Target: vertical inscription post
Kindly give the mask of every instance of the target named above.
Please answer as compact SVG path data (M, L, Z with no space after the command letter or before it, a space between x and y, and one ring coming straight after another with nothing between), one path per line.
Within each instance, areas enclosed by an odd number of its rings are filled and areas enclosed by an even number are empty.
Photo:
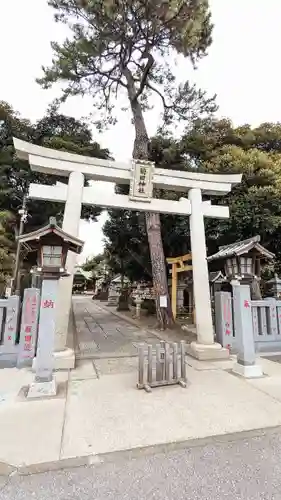
M30 386L27 398L36 398L44 396L52 396L56 395L56 382L53 376L54 359L55 323L55 315L58 287L58 279L43 279L40 309L40 316L38 336L38 342L36 360L36 373L35 380Z
M22 309L19 350L17 362L18 369L19 367L31 365L35 354L37 339L38 322L39 318L40 296L40 290L36 288L29 288L24 290L24 296Z

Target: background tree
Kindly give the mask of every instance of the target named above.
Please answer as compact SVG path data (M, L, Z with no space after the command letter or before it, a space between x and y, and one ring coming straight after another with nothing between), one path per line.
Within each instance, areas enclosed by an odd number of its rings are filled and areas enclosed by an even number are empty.
M110 260L106 252L102 253L92 257L89 257L86 261L82 266L83 270L86 271L91 272L94 283L98 280L102 280L102 287L105 286L107 287L111 280L113 275L113 271L110 264Z
M104 253L102 253L95 256L87 258L86 262L82 265L83 270L88 272L92 272L93 276L100 265L105 259L105 257Z
M120 274L122 278L126 277L133 281L143 279L152 279L152 274L149 256L149 250L146 236L144 214L137 212L133 212L126 210L110 210L108 214L109 216L103 228L103 231L106 238L106 242L105 249L109 259L112 268L116 274Z
M223 197L212 197L213 202L228 205L230 209L230 218L225 220L213 219L205 219L207 247L209 255L216 252L220 245L225 245L260 234L263 245L276 254L275 271L281 271L281 208L280 200L281 186L281 124L262 124L256 128L251 128L248 124L234 128L231 121L226 119L199 120L184 133L180 141L176 141L170 138L158 136L151 140L150 157L160 168L193 169L204 172L221 173L243 173L242 183L234 188L229 194ZM188 217L161 215L162 237L166 256L180 255L188 252L190 248L189 222ZM127 235L128 247L133 239L136 230L131 223L132 231ZM145 242L144 237L138 234L138 244L140 249L144 248ZM159 197L167 194L158 192ZM119 226L117 222L115 229ZM108 233L108 240L111 241Z
M22 206L24 196L28 191L29 183L42 183L51 185L56 183L58 179L56 176L46 175L32 171L27 161L21 160L16 156L13 144L13 136L43 146L68 151L79 154L102 158L106 159L110 157L107 149L102 149L99 144L92 139L92 133L86 124L82 121L56 113L51 107L44 117L34 124L20 117L7 103L0 102L0 211L7 211L14 216L11 221L14 229L13 240L17 234L19 223L18 209ZM59 223L62 222L64 208L62 204L43 201L27 200L28 217L25 226L25 231L31 231L47 223L50 216L56 216ZM94 219L102 210L98 207L83 207L82 217ZM34 265L33 255L28 255L26 264ZM60 182L66 182L66 178L60 178Z
M203 91L198 90L188 82L178 85L175 74L175 64L171 62L178 54L189 59L195 64L205 53L211 42L211 34L212 28L207 0L169 0L165 2L158 0L48 0L49 5L55 9L55 19L68 25L72 35L61 44L57 43L52 44L54 54L53 63L50 68L44 68L44 77L38 81L46 88L59 81L65 84L61 101L72 95L89 93L94 99L94 106L99 113L104 112L99 125L116 122L115 106L117 102L116 97L121 90L127 95L135 129L135 139L133 157L139 159L148 159L149 155L148 147L149 141L143 112L153 106L155 97L159 98L163 108L164 124L171 124L174 118L185 120L189 120L198 114L215 110L213 99L207 99ZM161 327L168 323L171 316L160 309L159 297L162 293L168 295L165 260L162 243L159 214L146 213L146 224L154 283L157 296L156 304L157 314Z
M14 263L14 257L15 247L13 239L13 233L11 225L13 218L12 214L4 211L0 211L0 297L4 294L6 287L11 276Z
M182 139L182 147L185 155L201 171L216 173L243 173L242 183L234 188L228 195L222 198L212 198L215 202L230 206L230 218L226 220L212 220L208 219L205 223L206 227L206 235L209 254L214 253L220 245L228 244L259 234L264 245L270 250L276 254L276 269L280 267L281 259L280 245L281 231L280 183L281 179L281 125L265 123L256 128L245 125L234 128L230 120L213 120L199 120L192 129L188 130Z
M38 145L50 148L87 156L105 159L111 158L108 149L101 148L100 144L93 140L91 131L86 123L81 120L78 120L72 117L57 113L51 106L46 115L35 124L34 137L32 142ZM84 206L82 210L82 218L87 219L96 220L96 218L102 211L100 207L94 206ZM59 178L51 176L52 183L55 183ZM66 182L66 178L61 178L60 182ZM62 206L59 207L62 220L62 214L61 210Z
M109 151L101 148L99 144L92 139L92 133L85 123L74 118L58 114L51 108L44 117L34 124L22 118L6 103L2 102L0 106L0 181L1 185L0 198L0 207L13 213L17 216L18 209L22 202L24 194L28 192L29 183L55 184L59 178L55 176L42 174L31 170L27 161L21 160L16 156L13 144L13 136L39 145L54 149L58 149L84 155L106 159L110 158ZM51 215L60 215L64 207L60 204L55 204L51 202L28 200L28 208L30 215L26 229L31 230L46 223ZM100 207L90 207L82 213L85 218L89 217L94 218L101 212ZM66 182L65 178L60 178L60 182Z

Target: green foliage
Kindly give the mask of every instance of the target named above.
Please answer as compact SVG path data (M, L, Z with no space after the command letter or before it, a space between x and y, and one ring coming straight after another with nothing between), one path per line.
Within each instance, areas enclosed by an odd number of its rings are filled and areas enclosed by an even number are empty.
M15 248L14 243L12 239L12 231L11 224L13 220L13 217L11 213L4 211L0 211L0 293L2 295L7 284L10 277L11 279L14 262L14 252Z
M186 153L201 171L216 173L243 173L242 183L233 189L231 193L221 199L213 197L214 202L229 205L230 209L230 220L206 220L206 235L209 253L215 252L219 245L227 244L259 234L263 244L276 254L277 258L276 269L280 267L281 257L280 247L281 227L280 187L281 179L281 126L277 124L262 124L258 127L253 129L248 125L234 128L229 120L205 120L197 122L194 128L186 133L182 139L182 146Z
M90 156L102 158L109 158L108 150L102 149L97 142L93 142L91 133L86 124L73 118L58 114L51 108L46 116L34 124L22 118L6 103L2 102L0 106L0 183L1 187L0 196L0 209L8 210L18 217L18 209L21 205L24 196L28 191L29 183L55 184L58 179L64 183L66 179L59 179L54 176L42 174L31 170L28 162L22 160L17 157L13 146L13 137L32 142L38 145ZM28 200L28 211L30 216L27 221L26 230L31 230L46 223L51 215L56 215L58 220L62 220L63 209L62 205L49 202ZM91 207L83 210L83 217L88 218L94 218L102 211L97 207Z
M28 162L20 159L16 156L13 144L13 136L42 146L99 158L109 158L109 153L107 149L102 149L98 143L93 141L91 131L84 122L57 113L52 107L43 118L34 124L22 118L5 102L0 102L0 211L8 211L12 217L10 224L10 238L13 242L18 231L19 221L18 211L22 204L24 195L28 192L29 183L55 184L59 180L66 183L65 178L60 178L31 171ZM50 216L56 216L58 223L62 222L64 208L62 204L43 201L27 200L28 217L25 226L25 232L31 231L47 223ZM82 217L94 219L102 210L98 207L83 207ZM6 249L10 248L5 240L1 246L0 264L9 266L6 257ZM33 254L28 254L26 265L33 264Z
M1 187L0 196L0 209L10 211L15 214L20 203L21 203L29 181L30 169L27 163L15 157L12 137L15 136L24 140L30 140L32 136L32 127L29 121L21 119L6 102L0 102L0 183ZM36 182L36 177L34 174L34 182Z
M96 111L100 116L95 122L103 127L105 123L115 123L116 96L120 90L125 91L129 99L135 120L134 106L138 101L143 109L153 106L152 95L159 97L163 106L163 116L166 123L170 123L177 116L184 120L215 109L213 98L208 99L204 93L188 82L178 85L171 60L177 54L190 59L194 65L204 55L211 42L212 24L207 0L124 0L48 0L49 5L53 7L56 21L66 24L72 35L61 44L53 41L52 46L54 55L51 68L43 67L44 76L37 80L44 88L48 88L58 81L64 85L63 94L59 100L64 101L69 96L90 94L93 98Z
M109 217L104 226L103 231L106 238L105 250L108 257L109 264L115 274L125 275L131 280L140 279L144 277L151 279L151 268L149 260L149 252L146 234L145 225L144 214L137 212L131 212L127 210L109 210Z
M84 264L82 266L83 270L86 271L91 272L94 279L104 278L104 281L109 281L112 275L112 269L107 255L106 252L105 253L99 254L93 257L88 258Z
M33 142L41 146L73 153L85 156L94 157L104 159L110 159L109 150L101 148L99 144L92 139L92 134L87 124L80 120L57 113L54 108L50 108L46 116L37 122L35 126ZM97 216L101 213L100 207L92 206L88 206L82 208L82 218L95 220ZM51 178L52 183L55 183L59 178L51 176L47 176ZM65 183L65 178L60 180ZM63 218L61 213L60 219Z
M93 276L99 273L102 267L105 263L106 259L104 254L98 254L98 255L87 259L85 263L82 266L83 271L92 272Z
M71 117L60 114L58 114L54 108L50 108L50 109L46 116L44 117L36 123L34 134L34 142L39 145L51 148L82 155L87 156L105 159L111 158L110 157L109 151L106 149L102 149L98 143L93 141L91 132L87 124L84 122Z

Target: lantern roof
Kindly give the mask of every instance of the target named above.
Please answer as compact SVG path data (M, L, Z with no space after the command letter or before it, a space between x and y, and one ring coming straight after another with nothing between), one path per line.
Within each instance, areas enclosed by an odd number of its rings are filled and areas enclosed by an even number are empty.
M207 258L208 262L224 259L236 256L240 256L246 254L251 250L255 249L264 259L270 259L270 260L274 259L275 255L260 244L260 236L258 235L251 238L242 241L236 242L232 244L219 247L219 251L212 255Z
M41 239L50 235L53 235L61 239L64 243L68 245L70 251L78 254L82 252L84 242L81 240L69 234L64 231L58 226L57 227L56 218L51 217L48 224L39 229L29 233L27 233L17 237L18 242L26 246L30 251L38 248Z

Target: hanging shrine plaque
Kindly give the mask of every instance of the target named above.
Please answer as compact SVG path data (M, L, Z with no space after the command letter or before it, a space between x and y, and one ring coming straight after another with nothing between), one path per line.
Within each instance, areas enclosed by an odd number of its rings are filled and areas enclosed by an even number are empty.
M131 200L140 201L145 201L150 202L153 194L153 179L154 163L144 160L132 160L132 178L130 184L130 191L129 196Z

